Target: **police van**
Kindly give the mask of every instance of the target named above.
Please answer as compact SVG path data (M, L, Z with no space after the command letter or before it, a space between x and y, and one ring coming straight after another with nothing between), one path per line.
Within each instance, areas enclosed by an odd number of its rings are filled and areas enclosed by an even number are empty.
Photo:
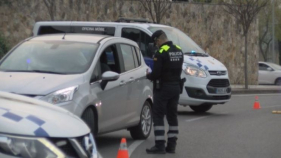
M78 117L68 111L40 100L34 99L20 95L13 94L5 92L0 92L0 158L46 158L55 157L64 158L68 157L85 158L98 158L99 156L94 139L88 126Z
M98 34L128 38L136 42L139 46L144 57L146 64L152 68L153 66L153 62L152 57L155 51L151 37L154 32L160 29L164 31L167 35L169 40L170 40L181 47L184 54L184 63L182 67L182 73L181 77L186 79L184 86L183 92L180 96L179 104L185 106L190 106L191 109L196 112L205 112L211 109L213 105L219 104L223 104L229 101L231 97L231 91L227 68L219 61L208 54L189 37L184 33L178 29L170 26L150 23L148 21L136 19L130 19L122 18L115 22L88 22L68 21L58 22L60 21L52 22L37 22L33 29L34 36L49 34L63 33L94 34Z

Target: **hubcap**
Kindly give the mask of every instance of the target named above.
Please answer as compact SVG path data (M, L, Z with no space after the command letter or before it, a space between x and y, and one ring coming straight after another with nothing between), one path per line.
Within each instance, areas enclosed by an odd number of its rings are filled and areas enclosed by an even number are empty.
M142 126L142 130L145 136L146 135L149 133L149 132L151 128L151 124L152 120L151 115L151 111L149 107L150 106L145 105L142 111L141 120L142 118L141 122Z

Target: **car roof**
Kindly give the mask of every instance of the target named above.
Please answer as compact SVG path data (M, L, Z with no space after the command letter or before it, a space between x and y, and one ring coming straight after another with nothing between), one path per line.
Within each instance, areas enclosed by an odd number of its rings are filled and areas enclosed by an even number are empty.
M118 39L119 42L124 42L133 46L138 47L137 43L134 41L121 37L112 36L93 34L81 34L71 33L68 33L64 34L51 34L41 35L26 39L28 40L26 41L61 41L78 42L96 44L102 44L107 41L114 39ZM64 40L63 38L64 36Z
M260 61L258 63L270 64L272 62L268 62Z
M171 27L169 26L160 24L148 23L133 23L115 22L93 22L75 21L57 21L53 22L45 21L41 21L43 22L38 22L34 25L61 25L78 26L85 25L89 26L94 25L113 26L111 27L118 26L138 26L146 29L150 27Z
M58 41L62 40L67 41L78 42L95 43L95 44L100 42L102 40L106 38L119 38L117 37L108 36L104 35L90 34L72 34L68 33L66 34L52 34L36 36L32 38L29 39L29 41Z

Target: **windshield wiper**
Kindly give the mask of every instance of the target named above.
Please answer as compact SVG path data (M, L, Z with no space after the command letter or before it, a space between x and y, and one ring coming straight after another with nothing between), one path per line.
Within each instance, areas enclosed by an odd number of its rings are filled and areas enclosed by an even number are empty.
M65 73L57 72L45 70L0 70L0 71L9 72L34 72L43 73L58 74L67 74Z
M204 53L192 52L184 52L185 55L193 56L197 56L208 57L208 55Z

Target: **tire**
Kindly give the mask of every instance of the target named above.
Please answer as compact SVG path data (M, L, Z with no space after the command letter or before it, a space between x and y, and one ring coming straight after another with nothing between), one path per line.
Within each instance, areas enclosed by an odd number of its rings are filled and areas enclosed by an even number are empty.
M91 108L87 108L83 113L81 118L82 118L83 121L88 125L91 130L91 133L94 135L98 134L97 133L95 114L93 110Z
M149 136L152 128L152 115L151 104L147 101L146 101L143 106L140 116L140 121L138 125L129 129L130 131L131 137L136 140L140 140L145 139Z
M281 78L277 78L275 82L275 85L281 86Z
M211 104L202 104L204 105L196 106L190 106L190 107L193 111L198 113L202 113L206 112L211 109L213 105Z

